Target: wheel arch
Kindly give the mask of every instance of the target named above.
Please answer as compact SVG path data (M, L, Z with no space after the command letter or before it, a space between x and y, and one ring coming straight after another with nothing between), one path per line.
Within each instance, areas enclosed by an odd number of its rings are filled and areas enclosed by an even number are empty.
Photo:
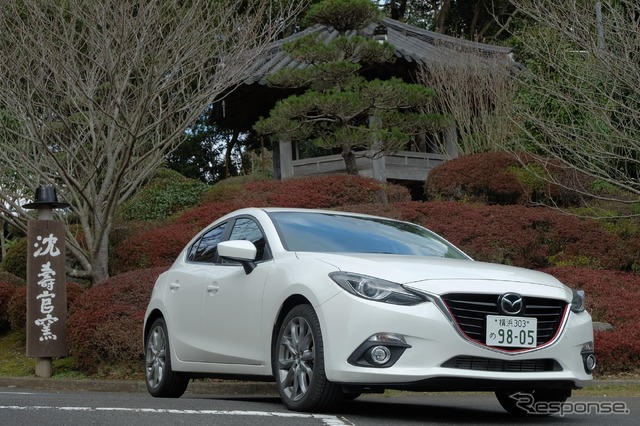
M270 342L270 346L273 347L273 343L277 336L281 325L283 321L286 316L294 307L299 305L306 304L312 306L312 303L304 296L300 294L293 294L288 297L282 304L277 315L273 325Z
M163 318L164 320L164 316L159 309L153 309L149 314L146 319L144 324L143 337L143 352L145 349L146 343L149 331L150 331L151 327L155 321L159 318ZM165 322L166 324L166 319Z

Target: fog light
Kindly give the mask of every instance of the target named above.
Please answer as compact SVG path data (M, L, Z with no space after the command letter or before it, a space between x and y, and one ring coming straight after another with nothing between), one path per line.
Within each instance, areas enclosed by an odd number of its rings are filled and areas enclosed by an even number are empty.
M592 353L588 354L586 354L583 359L584 363L585 371L590 374L595 370L597 364L595 355Z
M382 365L386 363L390 360L391 356L391 351L385 346L374 346L370 351L370 357L372 362L378 365Z

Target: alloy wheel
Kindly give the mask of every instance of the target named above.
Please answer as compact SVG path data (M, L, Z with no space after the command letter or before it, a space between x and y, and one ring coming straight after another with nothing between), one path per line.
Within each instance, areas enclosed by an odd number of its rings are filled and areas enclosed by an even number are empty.
M301 317L295 317L290 320L286 327L281 339L278 355L279 375L283 390L286 396L292 401L299 401L305 396L309 389L314 374L315 352L315 344L311 327L307 321Z

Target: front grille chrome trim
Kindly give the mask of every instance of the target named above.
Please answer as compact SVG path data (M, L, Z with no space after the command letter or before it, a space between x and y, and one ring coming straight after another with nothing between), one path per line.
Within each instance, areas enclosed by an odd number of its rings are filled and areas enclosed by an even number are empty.
M448 293L444 295L439 295L415 288L405 284L404 287L422 295L427 298L438 307L448 321L459 336L467 342L477 347L494 352L513 356L525 353L530 353L538 351L552 345L559 340L564 333L568 317L570 312L567 302L561 301L565 306L563 311L560 316L558 325L554 336L548 341L542 344L538 344L535 348L527 348L505 349L498 347L489 346L468 336L460 327L456 319L443 298L452 294L461 294L459 293ZM490 294L490 296L498 298L501 294ZM481 311L486 314L492 314L491 312ZM479 337L484 341L484 336ZM548 299L552 301L558 299ZM541 298L532 298L535 299L543 299Z

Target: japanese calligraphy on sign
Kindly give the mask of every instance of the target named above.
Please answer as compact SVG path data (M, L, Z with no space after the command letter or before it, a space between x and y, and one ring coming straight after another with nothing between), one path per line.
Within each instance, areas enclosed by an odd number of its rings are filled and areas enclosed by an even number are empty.
M28 238L29 242L27 266L27 357L54 357L67 355L66 342L66 318L67 314L66 297L64 226L63 221L47 220L30 220L28 226Z

